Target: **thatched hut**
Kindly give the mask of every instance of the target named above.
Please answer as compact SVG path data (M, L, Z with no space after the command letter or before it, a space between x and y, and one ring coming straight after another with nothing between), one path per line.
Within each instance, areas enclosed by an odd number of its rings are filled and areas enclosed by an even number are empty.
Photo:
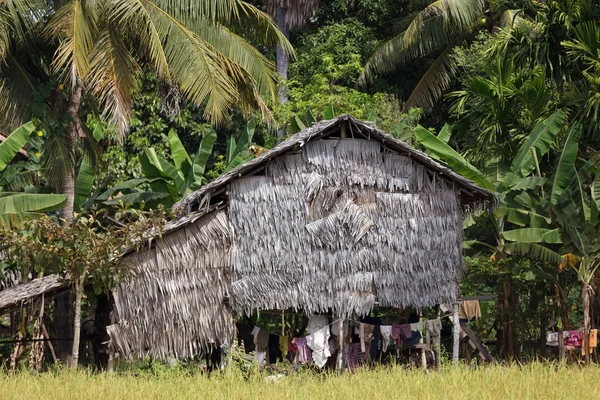
M250 313L256 310L301 309L308 313L330 313L342 317L367 315L377 302L380 306L417 308L455 301L464 267L462 254L463 220L465 213L493 208L497 201L495 196L406 144L371 125L348 116L343 117L321 122L293 136L259 157L242 165L186 197L177 205L183 216L181 220L169 225L161 238L155 239L147 251L130 256L137 273L136 277L121 284L115 292L117 322L108 328L114 348L124 356L191 357L215 343L228 343L234 335L234 313Z

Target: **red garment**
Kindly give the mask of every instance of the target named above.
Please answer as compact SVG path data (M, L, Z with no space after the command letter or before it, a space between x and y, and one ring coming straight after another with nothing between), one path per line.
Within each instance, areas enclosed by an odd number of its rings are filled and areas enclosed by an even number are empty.
M569 331L569 335L564 339L564 344L568 346L579 347L581 347L582 343L582 336L581 332L577 330L578 331Z

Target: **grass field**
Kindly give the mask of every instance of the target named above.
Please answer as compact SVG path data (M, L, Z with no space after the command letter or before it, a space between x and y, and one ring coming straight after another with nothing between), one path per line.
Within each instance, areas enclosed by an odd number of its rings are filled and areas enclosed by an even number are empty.
M207 377L202 375L168 374L160 376L140 376L109 374L95 374L65 372L40 374L36 376L25 373L0 375L0 399L172 399L177 398L200 399L378 399L591 399L600 397L600 367L561 367L538 364L530 364L520 367L487 367L474 370L467 367L449 368L436 372L411 371L397 367L327 376L310 373L300 373L283 378L276 382L266 382L263 376L257 376L248 380L233 376L219 376Z

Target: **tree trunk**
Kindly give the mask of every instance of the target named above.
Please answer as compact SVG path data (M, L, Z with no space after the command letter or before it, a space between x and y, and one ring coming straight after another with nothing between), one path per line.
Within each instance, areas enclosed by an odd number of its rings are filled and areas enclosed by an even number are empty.
M546 358L546 340L547 332L546 328L548 323L548 317L546 312L543 308L540 312L540 330L539 345L538 343L539 349L539 356L542 358ZM545 300L545 296L544 299Z
M96 367L99 370L107 369L110 356L110 351L109 347L106 343L110 340L106 327L110 324L111 298L105 294L100 294L97 298L97 303L94 321L94 355Z
M81 322L81 303L83 294L84 284L84 278L83 277L76 279L75 286L75 311L73 329L73 336L72 359L71 366L74 370L78 368L79 349L80 339L80 334L81 330L80 326Z
M278 44L276 50L276 63L278 72L283 81L288 80L289 55L284 50L281 45ZM285 21L288 10L288 8L280 5L277 8L277 14L276 21L278 27L285 37L289 39L289 29ZM287 101L287 89L284 81L279 88L279 96L281 104L285 104Z
M584 325L583 340L583 344L585 351L585 363L588 364L590 363L590 348L589 344L590 334L590 293L591 287L585 282L582 290L583 310L583 321Z
M70 365L71 361L71 356L72 342L67 339L72 339L73 335L73 323L72 314L73 310L71 296L71 290L67 290L66 292L58 294L54 299L54 319L53 334L57 339L55 348L59 361L65 365Z
M65 206L60 214L65 224L69 224L73 218L75 194L75 170L67 172L64 178L63 183L62 191L67 197ZM68 130L74 144L75 144L79 136L79 122L78 113L81 102L82 90L81 86L78 86L71 96L67 109L67 113L72 118ZM71 151L76 152L75 147Z
M29 357L29 369L33 372L38 372L41 370L44 354L44 345L42 328L45 304L44 298L44 294L42 294L39 300L36 301L32 311L32 313L34 320L33 337L31 338L35 341L32 342Z

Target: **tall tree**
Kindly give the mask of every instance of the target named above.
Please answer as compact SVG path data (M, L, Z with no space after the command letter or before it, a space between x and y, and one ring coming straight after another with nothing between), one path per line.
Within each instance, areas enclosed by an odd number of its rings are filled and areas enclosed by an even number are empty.
M436 55L435 59L412 92L405 105L407 109L413 107L420 107L426 112L430 111L434 104L444 93L448 89L455 67L452 57L453 48L477 27L484 23L485 0L437 0L430 3L425 7L415 13L403 32L382 44L371 56L365 65L365 69L358 81L359 85L365 86L377 75L391 74L400 66L421 60L427 56Z
M276 19L277 26L288 40L290 30L303 26L310 17L316 12L320 0L269 0L268 5L270 14ZM283 46L277 44L276 55L277 70L280 76L284 81L288 79L289 53ZM281 85L279 92L279 98L281 103L287 102L286 89L285 85Z
M114 126L121 135L126 134L132 109L132 93L136 87L136 78L143 69L154 70L162 82L180 91L188 100L204 106L206 118L215 124L224 120L233 105L245 110L258 109L268 118L269 114L266 102L277 97L275 65L249 42L267 45L280 45L283 52L291 52L291 46L269 15L242 0L190 0L175 3L167 0L127 0L116 2L108 0L93 1L75 0L59 3L41 0L7 0L0 3L0 96L11 100L0 106L0 119L8 123L15 123L28 116L29 106L39 83L55 78L59 83L49 99L53 114L63 121L66 128L54 136L44 154L46 173L58 189L68 196L62 216L67 222L71 219L74 201L76 152L79 139L89 137L87 130L79 115L82 105L97 108Z

